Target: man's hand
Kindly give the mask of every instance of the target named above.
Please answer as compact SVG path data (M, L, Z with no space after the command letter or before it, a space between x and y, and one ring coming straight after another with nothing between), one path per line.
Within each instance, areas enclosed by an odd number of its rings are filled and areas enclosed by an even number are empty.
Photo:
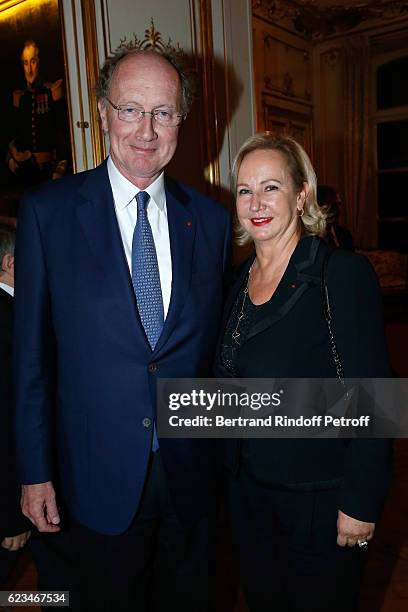
M337 543L338 545L351 547L355 545L360 541L368 541L372 539L375 527L375 523L369 523L357 520L345 514L339 510L338 512L337 531L338 529Z
M1 543L2 547L12 552L16 551L23 547L26 543L31 535L31 531L29 531L10 537L5 537Z
M23 514L37 527L40 532L56 532L60 530L59 524L60 519L56 503L54 487L51 481L45 483L26 485L22 485L22 491L21 506Z

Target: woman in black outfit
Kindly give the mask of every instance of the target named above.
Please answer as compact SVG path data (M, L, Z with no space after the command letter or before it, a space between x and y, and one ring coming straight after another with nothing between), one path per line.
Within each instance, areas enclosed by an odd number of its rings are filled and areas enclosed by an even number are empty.
M225 442L228 509L234 542L237 550L244 592L251 612L350 612L355 610L365 553L383 504L390 477L391 442L383 439L248 439ZM225 377L260 378L336 378L339 374L329 340L328 323L324 313L321 285L323 264L330 248L321 239L325 230L325 219L316 202L316 177L307 154L294 139L264 135L253 136L241 147L234 164L237 213L240 229L240 243L253 239L255 251L240 268L227 301L224 329L216 365L217 376ZM366 259L353 253L336 249L327 261L326 280L337 352L345 377L389 377L383 329L381 299L375 274Z

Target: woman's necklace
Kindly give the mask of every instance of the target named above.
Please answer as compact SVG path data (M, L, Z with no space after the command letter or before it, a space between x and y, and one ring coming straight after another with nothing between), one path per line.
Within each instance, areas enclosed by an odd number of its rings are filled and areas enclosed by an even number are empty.
M232 334L233 339L238 346L240 345L240 339L241 333L239 330L241 322L245 315L244 310L247 297L249 289L249 285L250 275L252 270L253 264L252 264L248 272L247 283L245 288L243 292L243 297L241 307L237 317L237 323L235 329Z

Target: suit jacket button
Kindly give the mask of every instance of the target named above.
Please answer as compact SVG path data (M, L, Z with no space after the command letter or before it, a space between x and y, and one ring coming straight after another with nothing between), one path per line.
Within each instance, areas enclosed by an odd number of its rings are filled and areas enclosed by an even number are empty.
M148 371L149 373L153 373L157 371L157 367L158 368L156 363L150 363L148 367Z
M148 428L149 427L151 426L151 419L147 417L145 417L142 422L144 427Z

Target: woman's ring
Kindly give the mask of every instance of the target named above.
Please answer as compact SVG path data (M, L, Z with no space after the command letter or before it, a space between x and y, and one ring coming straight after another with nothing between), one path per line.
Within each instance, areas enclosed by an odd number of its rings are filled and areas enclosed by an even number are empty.
M358 540L358 544L359 548L364 549L368 547L368 542L365 540Z

